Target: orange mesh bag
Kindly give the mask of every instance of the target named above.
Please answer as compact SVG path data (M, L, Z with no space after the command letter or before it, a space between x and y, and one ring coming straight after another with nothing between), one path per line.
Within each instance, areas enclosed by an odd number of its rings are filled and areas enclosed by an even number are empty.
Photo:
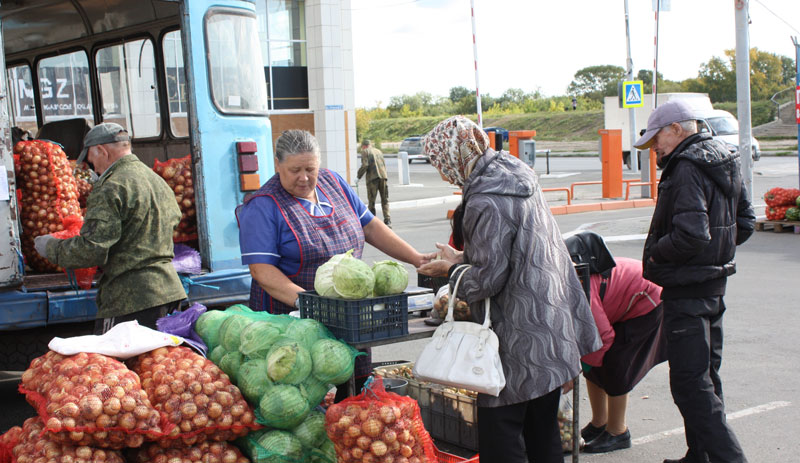
M163 413L173 427L167 436L157 441L165 448L198 444L207 440L216 441L233 440L261 427L255 423L254 413L237 387L231 383L227 375L209 360L186 347L162 347L136 357L129 361L132 370L139 375L144 390L157 410Z
M191 162L191 155L162 162L156 160L153 169L156 173L164 179L173 191L177 202L182 212L181 220L177 228L173 233L173 242L183 242L197 239L197 224Z
M15 164L17 189L20 200L19 205L23 232L21 240L26 263L35 271L52 273L63 270L38 254L35 250L33 241L35 237L65 230L64 220L72 215L80 218L80 210L78 188L67 157L59 145L41 140L19 141L13 148L18 160Z
M23 429L18 426L14 426L1 436L0 434L0 463L12 463L13 455L13 448L18 444L23 431Z
M80 193L72 167L60 145L42 140L19 141L14 148L15 166L20 213L22 220L23 233L21 238L23 253L29 266L37 272L57 272L63 270L37 253L34 247L34 238L42 235L51 234L57 238L64 239L78 235L83 222L79 199ZM78 286L85 289L91 288L92 280L96 272L96 268L74 270Z
M23 373L19 390L37 411L54 442L83 446L117 449L142 446L146 437L155 440L171 430L168 421L151 404L136 374L116 359L95 353L81 353L71 356L64 356L52 351L33 360L28 370Z
M125 461L119 451L82 446L71 445L58 442L49 434L45 432L45 428L40 418L36 417L27 419L24 423L18 442L13 448L12 463L75 463L79 462L94 463L124 463Z
M180 448L173 448L165 449L156 444L148 444L140 448L130 451L127 456L130 463L250 463L249 459L244 456L238 448L226 442L204 442L198 445Z
M766 220L784 220L787 210L793 207L788 205L786 206L768 206L765 210Z
M328 436L334 444L339 462L377 462L391 459L395 462L420 463L438 461L433 443L423 424L417 402L413 399L385 391L381 378L377 377L374 381L367 383L362 393L329 407L326 413L326 429Z

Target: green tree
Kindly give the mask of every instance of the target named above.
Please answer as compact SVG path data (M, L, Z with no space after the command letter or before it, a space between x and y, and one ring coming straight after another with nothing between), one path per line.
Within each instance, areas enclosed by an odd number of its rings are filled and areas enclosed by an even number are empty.
M617 84L625 78L625 71L622 67L613 65L600 65L587 67L579 70L574 74L574 80L568 85L568 93L600 101L606 96L617 95Z
M458 86L456 87L452 87L449 91L449 98L451 102L456 103L460 102L462 99L470 94L474 93L473 91L462 86Z

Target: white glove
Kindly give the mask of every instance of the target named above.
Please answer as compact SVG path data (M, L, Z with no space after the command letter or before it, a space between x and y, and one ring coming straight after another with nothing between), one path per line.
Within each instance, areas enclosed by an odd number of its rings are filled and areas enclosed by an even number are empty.
M47 259L48 257L46 253L46 248L48 243L53 240L58 239L49 234L47 235L42 235L34 238L34 247L37 252L43 257Z

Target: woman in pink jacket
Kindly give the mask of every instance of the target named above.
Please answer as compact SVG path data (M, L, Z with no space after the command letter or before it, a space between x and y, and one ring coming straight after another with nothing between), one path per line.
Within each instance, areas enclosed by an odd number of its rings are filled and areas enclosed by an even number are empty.
M564 240L575 263L588 263L590 268L590 296L591 310L603 342L602 349L581 357L592 411L592 421L581 430L581 435L587 443L583 452L601 453L631 447L631 439L625 418L628 394L639 381L656 365L666 360L665 337L662 333L663 316L660 301L661 288L642 277L642 264L639 260L621 257L613 258L600 235L592 232L582 232Z

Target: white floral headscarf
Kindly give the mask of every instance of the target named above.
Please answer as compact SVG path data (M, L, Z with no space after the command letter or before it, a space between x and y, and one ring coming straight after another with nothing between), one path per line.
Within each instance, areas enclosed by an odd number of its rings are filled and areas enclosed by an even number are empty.
M432 165L445 177L452 183L462 187L477 161L486 151L490 147L489 138L479 126L470 120L462 116L453 116L439 123L425 138L423 143L424 151L429 157Z

